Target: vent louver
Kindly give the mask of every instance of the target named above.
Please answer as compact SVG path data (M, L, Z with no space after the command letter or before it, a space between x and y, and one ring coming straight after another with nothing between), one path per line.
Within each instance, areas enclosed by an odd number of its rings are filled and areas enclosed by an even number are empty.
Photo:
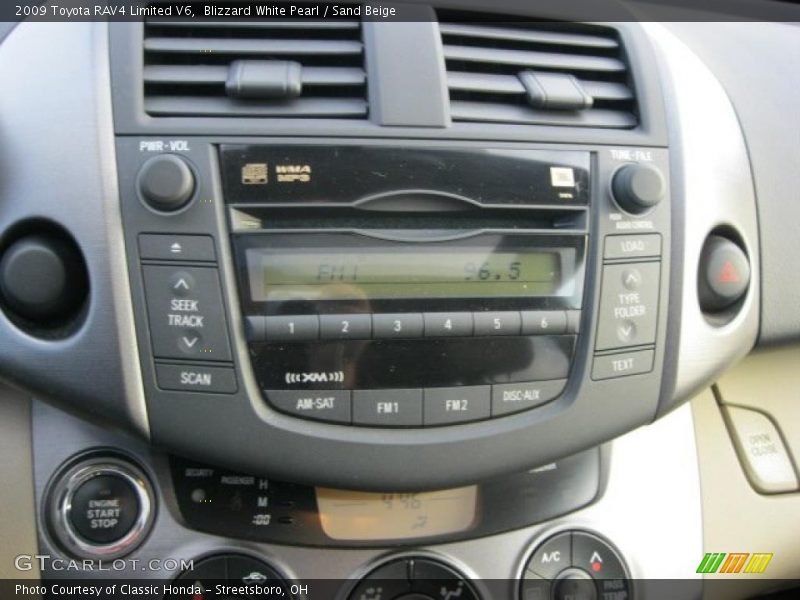
M362 119L367 117L366 79L360 21L268 21L158 20L152 19L145 22L144 49L144 110L151 116L275 117L286 118L337 118Z
M616 31L608 27L567 23L540 23L478 22L465 19L463 15L439 11L439 18L451 105L451 116L454 121L514 123L607 128L634 128L638 123L637 107L624 50Z

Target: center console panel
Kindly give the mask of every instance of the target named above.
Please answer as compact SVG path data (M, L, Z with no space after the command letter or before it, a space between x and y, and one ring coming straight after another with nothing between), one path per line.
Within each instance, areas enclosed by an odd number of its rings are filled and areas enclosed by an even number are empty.
M117 143L123 216L144 382L154 442L176 452L292 481L380 490L454 487L506 471L526 469L594 444L653 417L659 400L668 298L670 215L667 150L656 148L551 147L517 144L438 143L433 147L395 141L360 141L198 138L166 139L119 137ZM476 440L493 450L467 461ZM411 450L424 469L400 468Z

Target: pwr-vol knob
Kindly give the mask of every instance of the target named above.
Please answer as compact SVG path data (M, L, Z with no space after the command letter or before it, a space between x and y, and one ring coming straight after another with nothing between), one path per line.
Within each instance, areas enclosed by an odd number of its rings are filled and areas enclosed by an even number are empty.
M193 196L196 184L194 174L185 159L173 154L162 154L149 159L142 165L137 180L137 185L142 198L148 205L156 210L164 212L174 212L185 206Z
M621 209L631 214L642 214L655 206L664 198L666 191L666 185L664 177L659 169L651 165L635 163L630 163L619 168L614 174L612 180L612 190L614 199Z

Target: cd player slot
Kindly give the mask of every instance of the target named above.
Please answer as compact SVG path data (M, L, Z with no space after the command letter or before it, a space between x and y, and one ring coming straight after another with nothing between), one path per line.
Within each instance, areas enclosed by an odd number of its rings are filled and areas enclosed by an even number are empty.
M455 211L451 210L434 212L412 211L366 210L354 207L304 206L260 206L233 206L230 213L232 231L239 233L261 230L477 230L483 229L575 232L584 233L587 228L587 209L556 207L474 208Z

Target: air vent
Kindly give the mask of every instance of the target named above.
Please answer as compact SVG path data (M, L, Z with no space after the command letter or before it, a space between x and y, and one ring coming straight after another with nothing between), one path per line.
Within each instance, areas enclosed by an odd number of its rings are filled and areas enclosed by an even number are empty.
M616 31L608 27L565 23L512 23L496 21L475 21L473 16L439 12L439 18L451 105L451 116L454 121L514 123L606 128L634 128L638 122L637 109L624 49Z
M165 20L146 21L144 40L144 110L152 116L266 117L295 118L337 118L362 119L367 117L366 79L360 21L265 21Z

